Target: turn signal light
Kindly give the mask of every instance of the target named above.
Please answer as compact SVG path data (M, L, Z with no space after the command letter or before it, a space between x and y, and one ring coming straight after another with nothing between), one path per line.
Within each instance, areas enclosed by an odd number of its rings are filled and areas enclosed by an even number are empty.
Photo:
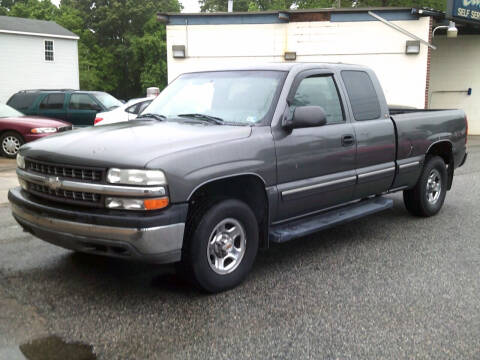
M169 202L169 201L168 197L164 197L162 198L145 199L144 202L144 208L147 210L155 210L164 208L168 206Z

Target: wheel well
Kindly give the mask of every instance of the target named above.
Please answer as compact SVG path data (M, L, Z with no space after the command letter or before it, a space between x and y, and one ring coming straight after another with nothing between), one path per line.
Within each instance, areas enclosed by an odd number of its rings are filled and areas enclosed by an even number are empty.
M268 247L268 201L264 183L261 178L255 175L240 175L238 176L215 180L203 185L192 194L189 200L189 207L187 221L197 216L207 208L220 201L229 198L234 198L245 202L253 211L257 219L260 231L259 238L261 247Z
M10 132L17 134L24 142L24 138L23 135L19 132L15 130L7 129L3 130L0 130L0 137L4 135L3 134Z
M434 144L430 147L426 155L427 156L440 156L444 161L447 167L448 181L448 185L447 189L450 190L452 186L454 170L454 162L452 144L447 141L443 141Z

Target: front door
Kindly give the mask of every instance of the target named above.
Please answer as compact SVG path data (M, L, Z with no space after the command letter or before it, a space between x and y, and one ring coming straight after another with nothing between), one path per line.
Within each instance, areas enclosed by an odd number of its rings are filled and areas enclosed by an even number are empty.
M94 124L95 117L98 111L103 111L101 107L96 101L93 97L86 93L73 93L70 97L68 108L68 121L72 123L73 125L78 127L91 126Z
M295 107L311 105L320 106L324 109L327 116L327 124L322 126L296 129L288 131L279 126L273 130L275 142L277 159L277 173L279 197L276 222L311 213L352 200L354 187L356 182L355 161L356 150L354 130L345 112L346 105L343 101L339 91L337 73L311 70L299 74L292 87L290 98L289 110L290 115Z

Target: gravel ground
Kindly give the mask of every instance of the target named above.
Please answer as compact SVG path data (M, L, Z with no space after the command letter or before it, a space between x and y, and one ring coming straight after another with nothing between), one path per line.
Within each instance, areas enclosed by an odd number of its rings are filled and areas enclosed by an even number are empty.
M478 226L480 217L480 141L473 141L469 149L469 161L456 174L454 185L440 214L433 218L421 219L408 216L400 195L393 195L394 209L287 244L275 245L259 254L254 269L246 282L234 290L217 295L204 295L179 282L170 266L155 266L73 253L43 242L23 232L14 221L7 206L0 206L0 359L21 358L18 345L46 336L57 336L69 343L78 341L91 346L99 359L243 359L247 358L378 359L428 358L441 359L480 359L480 239ZM70 358L76 359L73 349Z

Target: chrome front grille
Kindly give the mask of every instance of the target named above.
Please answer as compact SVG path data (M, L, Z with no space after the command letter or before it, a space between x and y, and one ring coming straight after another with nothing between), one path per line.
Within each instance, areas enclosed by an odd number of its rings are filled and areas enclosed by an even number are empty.
M27 181L28 191L33 194L53 200L65 202L73 202L78 204L82 204L90 206L102 206L101 195L93 193L72 191L60 189L56 189L54 190L44 185L37 184Z
M26 162L26 169L33 172L47 175L58 176L64 178L75 179L84 181L99 182L103 180L105 171L102 169L89 168L70 166L63 166L55 164L35 161L27 159Z

